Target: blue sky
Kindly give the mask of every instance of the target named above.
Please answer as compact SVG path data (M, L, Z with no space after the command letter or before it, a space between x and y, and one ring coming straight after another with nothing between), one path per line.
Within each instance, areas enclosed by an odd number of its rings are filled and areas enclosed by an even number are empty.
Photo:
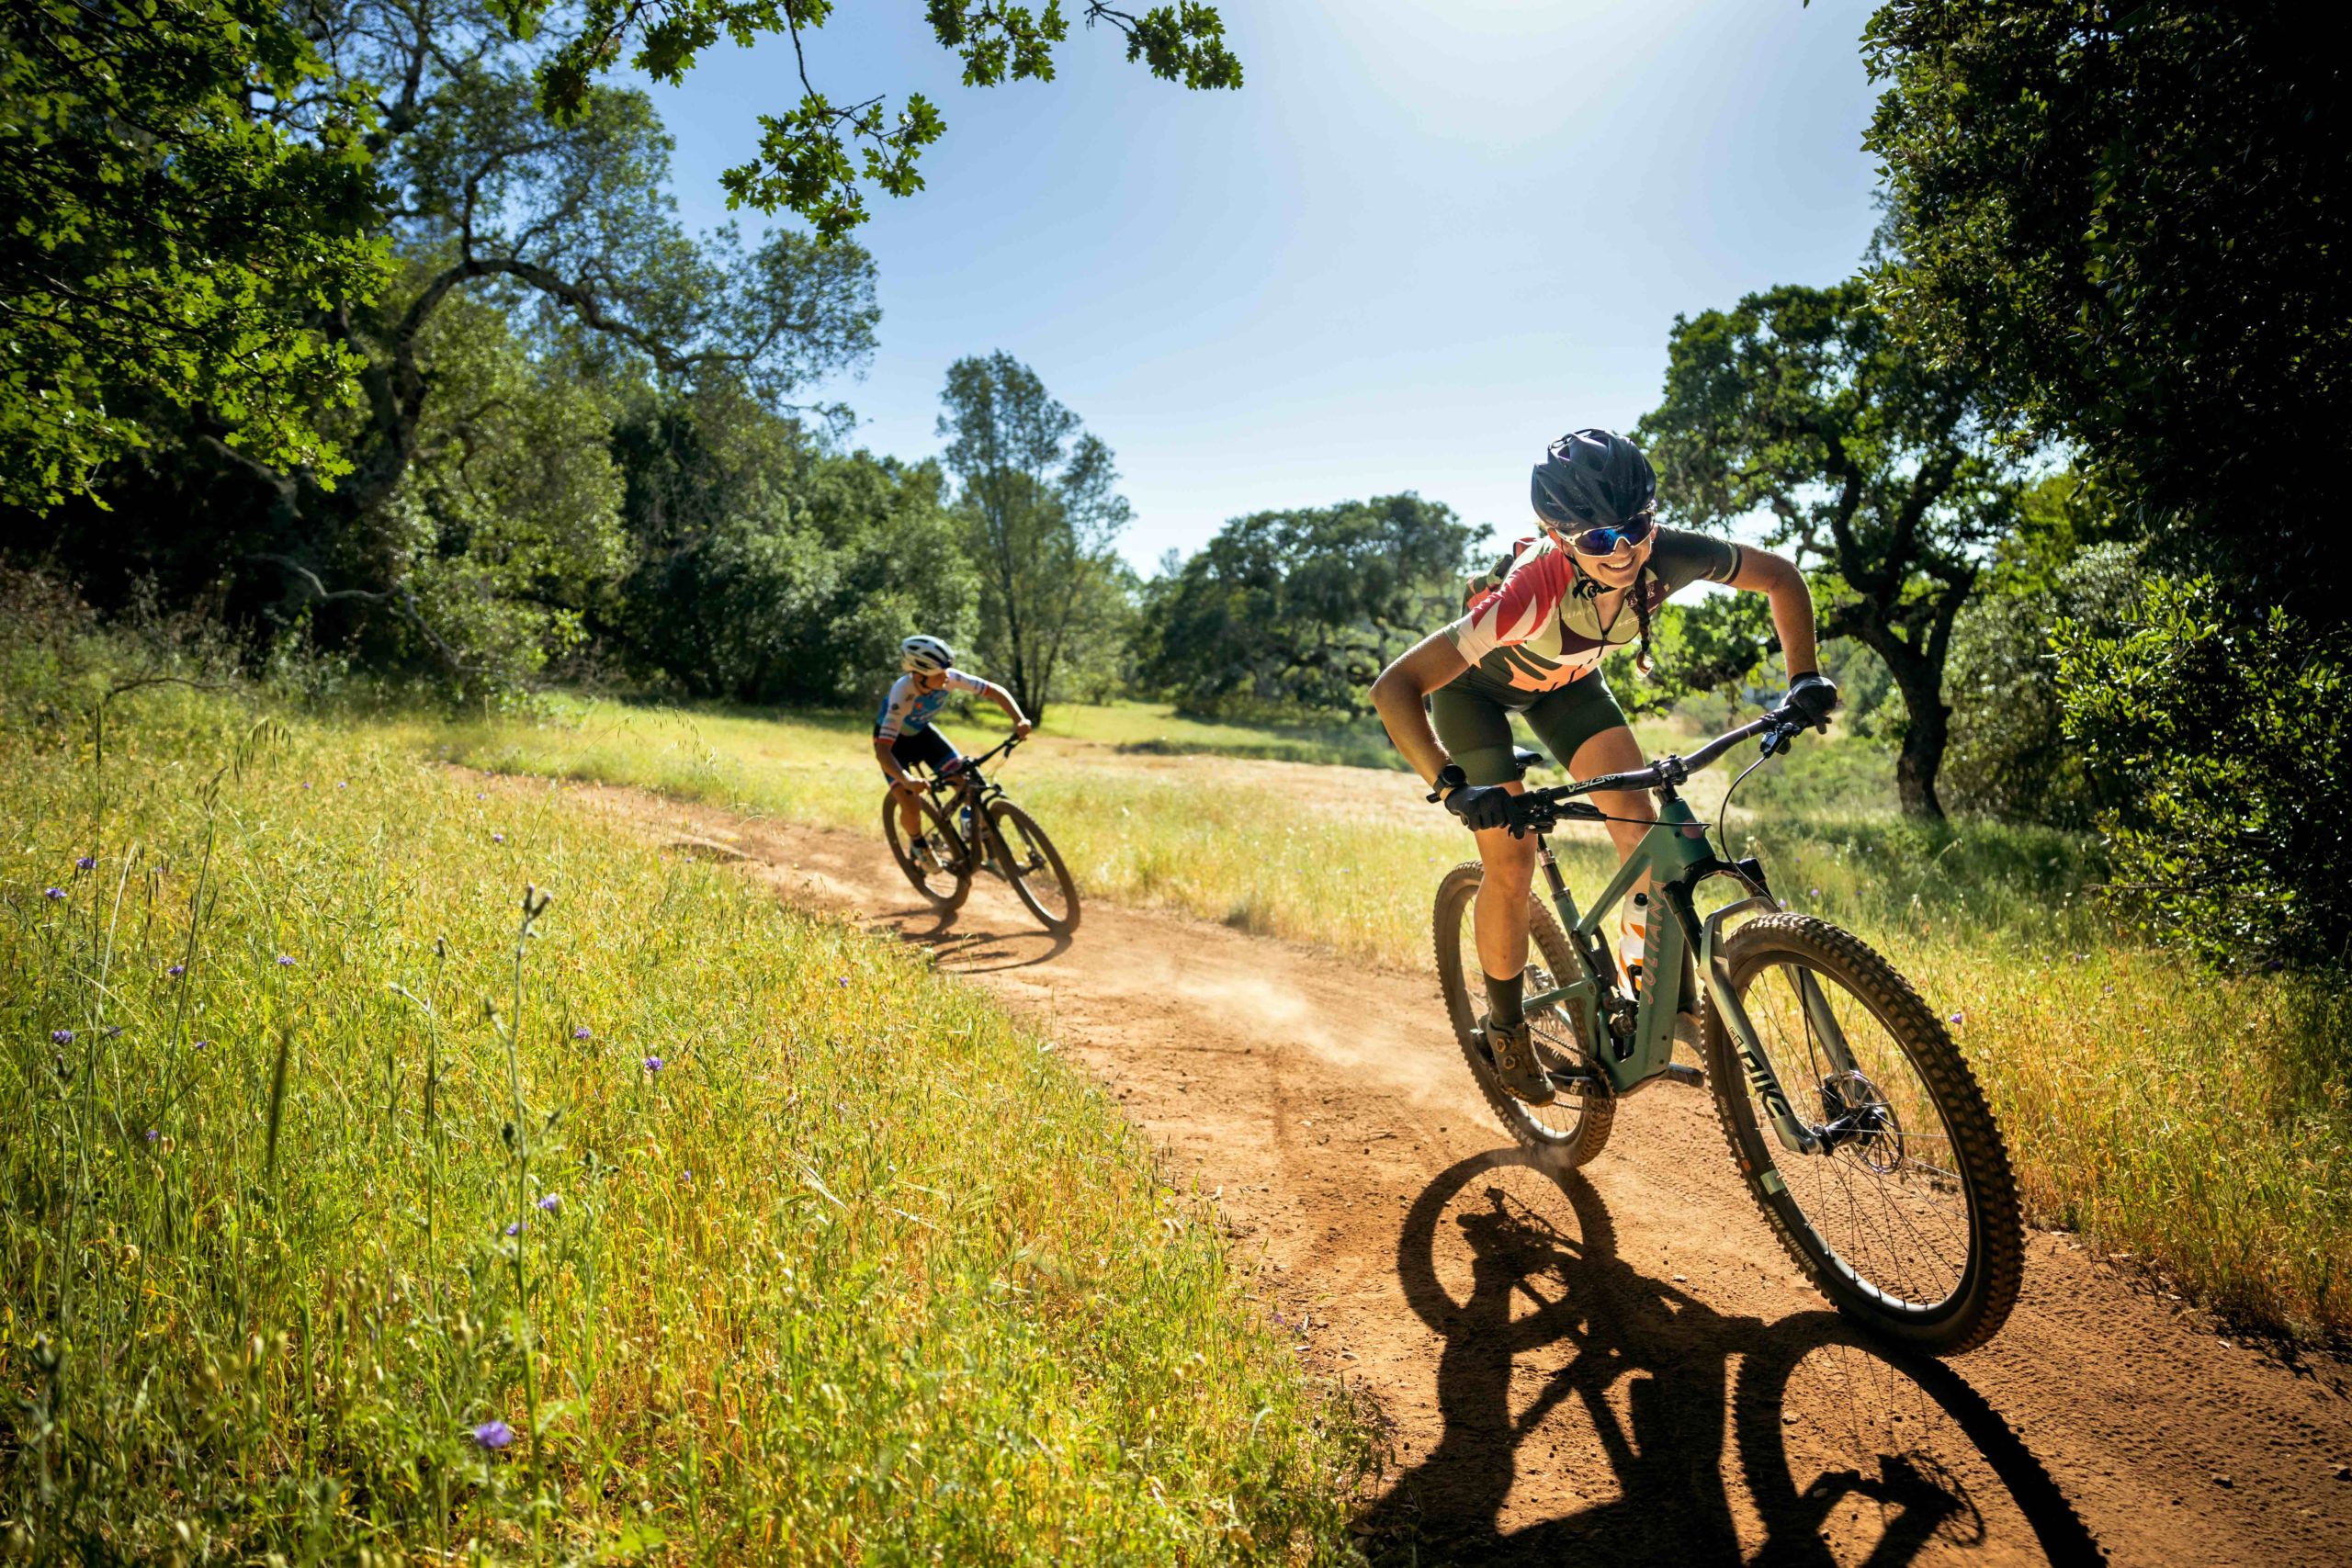
M1515 531L1526 521L1526 469L1549 439L1577 425L1630 425L1658 395L1671 320L1778 282L1829 283L1851 271L1873 227L1874 164L1860 146L1873 99L1855 43L1871 5L1852 0L1225 0L1220 8L1248 78L1239 93L1190 94L1125 63L1117 34L1073 27L1056 81L967 90L911 0L863 0L809 38L811 79L837 100L920 89L943 110L948 132L925 156L926 190L901 201L876 195L862 239L877 261L881 346L864 378L825 388L861 414L855 444L911 458L935 453L939 388L956 357L1002 349L1023 360L1115 451L1136 520L1122 545L1138 567L1204 543L1228 516L1414 489L1476 522ZM657 103L676 139L675 197L690 228L727 220L717 175L755 145L758 116L797 100L788 42L721 48Z

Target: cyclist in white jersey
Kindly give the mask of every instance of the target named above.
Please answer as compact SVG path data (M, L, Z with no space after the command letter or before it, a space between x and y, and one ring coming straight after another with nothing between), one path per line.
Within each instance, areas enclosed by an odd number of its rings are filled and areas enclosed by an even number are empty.
M918 804L923 787L907 770L919 764L944 775L961 763L960 752L933 725L934 718L955 692L989 697L1012 719L1015 737L1027 736L1033 727L1006 688L953 668L954 650L940 638L918 634L901 642L903 673L891 686L877 715L873 740L876 755L899 800L901 828L914 852L924 846Z

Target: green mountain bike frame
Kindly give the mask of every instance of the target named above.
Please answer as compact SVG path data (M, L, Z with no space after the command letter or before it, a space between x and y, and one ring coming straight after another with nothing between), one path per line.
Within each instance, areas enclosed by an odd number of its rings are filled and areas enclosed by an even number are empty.
M1836 1127L1815 1128L1793 1110L1742 1004L1723 955L1724 927L1736 916L1779 909L1758 860L1723 860L1709 840L1704 824L1679 795L1677 787L1740 741L1761 734L1766 755L1785 748L1798 726L1774 714L1717 738L1687 759L1669 755L1642 769L1513 796L1511 831L1538 835L1538 858L1560 922L1585 964L1585 976L1525 998L1530 1014L1550 1006L1581 1024L1588 1054L1605 1081L1580 1066L1552 1070L1553 1081L1566 1092L1625 1094L1662 1077L1687 1077L1694 1072L1671 1061L1677 1015L1696 999L1693 979L1703 976L1706 993L1736 1044L1752 1088L1781 1145L1792 1153L1816 1154L1835 1139ZM1649 830L1587 913L1580 914L1544 834L1559 819L1606 820L1597 807L1576 798L1595 790L1651 790L1659 807ZM1653 907L1662 904L1670 918L1648 922L1639 999L1630 1002L1620 989L1600 933L1604 919L1645 875L1650 880ZM1800 998L1807 1019L1835 1069L1850 1073L1855 1062L1831 1008L1810 972L1799 972ZM1718 876L1737 883L1743 895L1701 917L1694 898L1700 885Z

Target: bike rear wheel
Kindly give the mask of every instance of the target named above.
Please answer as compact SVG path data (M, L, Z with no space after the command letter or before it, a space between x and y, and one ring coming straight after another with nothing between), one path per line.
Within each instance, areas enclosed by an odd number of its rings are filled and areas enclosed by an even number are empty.
M1474 924L1476 899L1483 880L1483 865L1474 862L1457 865L1440 884L1433 912L1435 956L1440 986L1459 1047L1490 1108L1514 1140L1556 1169L1582 1166L1601 1153L1610 1134L1616 1105L1608 1094L1562 1094L1550 1106L1534 1107L1511 1096L1498 1078L1478 1026L1484 1010L1484 977L1476 950ZM1531 996L1583 976L1588 969L1544 903L1530 893L1531 952L1524 987ZM1547 1067L1568 1066L1600 1073L1588 1053L1583 1020L1556 1005L1528 1012L1532 1038Z
M1955 1355L1989 1340L2013 1308L2021 1280L2023 1235L2015 1181L1999 1128L1972 1072L1939 1019L1898 972L1860 939L1812 916L1777 912L1742 925L1724 947L1731 983L1796 1120L1823 1142L1818 1153L1793 1152L1783 1146L1718 1008L1706 1007L1702 1047L1724 1133L1752 1195L1796 1263L1838 1309L1879 1333L1933 1355Z
M969 894L972 877L972 855L950 818L927 794L918 800L918 810L926 846L919 852L909 844L901 829L899 806L895 795L886 795L881 814L885 838L901 872L919 893L944 912L958 908Z
M996 832L1002 868L1017 897L1048 931L1059 937L1076 930L1081 914L1075 884L1052 841L1025 811L1008 801L999 800L989 807L989 818Z

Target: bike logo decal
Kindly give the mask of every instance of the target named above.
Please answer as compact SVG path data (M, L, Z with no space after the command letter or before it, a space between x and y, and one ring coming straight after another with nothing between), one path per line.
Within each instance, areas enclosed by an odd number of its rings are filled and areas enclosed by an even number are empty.
M1742 1060L1751 1085L1770 1116L1777 1120L1794 1120L1792 1110L1759 1054L1743 1043L1741 1053Z

